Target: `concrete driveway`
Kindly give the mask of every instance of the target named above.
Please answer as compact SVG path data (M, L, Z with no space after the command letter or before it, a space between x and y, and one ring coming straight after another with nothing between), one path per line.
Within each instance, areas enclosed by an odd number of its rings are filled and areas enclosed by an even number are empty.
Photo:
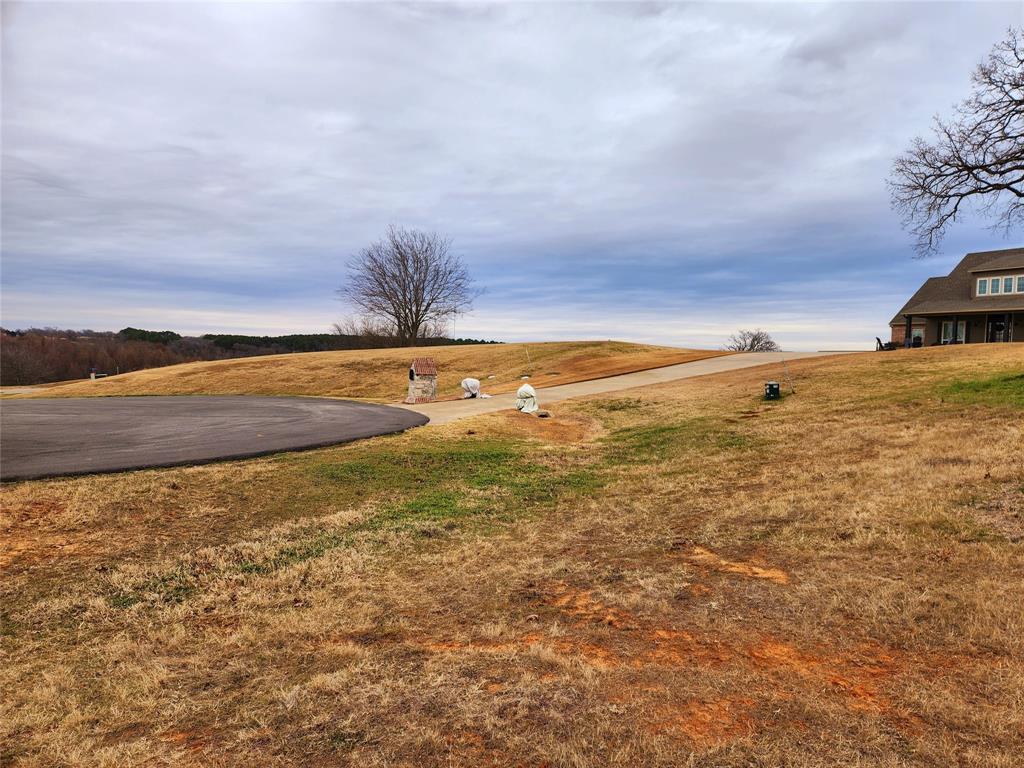
M764 352L760 353L744 353L701 360L599 379L536 390L541 408L546 408L552 403L575 397L605 393L727 371L772 364L776 364L767 377L782 379L782 361L844 354L835 352ZM488 399L470 399L399 406L429 417L431 424L443 424L470 416L514 408L515 393L497 394ZM486 392L487 381L481 381L481 389Z
M320 398L225 396L181 396L177 397L129 397L5 400L0 403L0 480L7 481L209 462L338 444L362 438L402 431L428 422L426 416L394 407Z

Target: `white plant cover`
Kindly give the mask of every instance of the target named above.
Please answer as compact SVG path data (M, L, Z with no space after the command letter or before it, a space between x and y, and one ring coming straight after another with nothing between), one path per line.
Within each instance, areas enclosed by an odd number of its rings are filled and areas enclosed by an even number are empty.
M539 409L535 390L530 384L523 384L517 392L516 409L525 413L536 413Z

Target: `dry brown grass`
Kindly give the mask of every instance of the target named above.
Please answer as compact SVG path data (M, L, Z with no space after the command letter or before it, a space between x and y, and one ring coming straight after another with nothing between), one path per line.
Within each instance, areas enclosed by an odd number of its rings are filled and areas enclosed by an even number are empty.
M778 371L746 370L561 404L551 421L504 413L322 451L194 468L15 484L1 489L8 554L3 585L2 762L13 765L694 766L1017 766L1024 746L1024 558L1014 538L1024 489L1024 413L1011 397L1024 383L1024 353L1010 345L911 351L791 362L797 393L773 404L758 400L761 382ZM972 402L953 381L971 382Z
M414 356L432 356L439 364L439 396L461 395L460 381L468 376L480 379L486 392L508 392L520 386L520 376L529 375L534 386L549 386L604 377L707 358L728 353L710 350L692 350L609 341L605 342L556 342L529 344L477 345L307 353L191 363L123 374L94 381L77 381L22 395L26 397L64 397L134 395L246 394L253 395L314 395L396 402L406 396L408 366Z

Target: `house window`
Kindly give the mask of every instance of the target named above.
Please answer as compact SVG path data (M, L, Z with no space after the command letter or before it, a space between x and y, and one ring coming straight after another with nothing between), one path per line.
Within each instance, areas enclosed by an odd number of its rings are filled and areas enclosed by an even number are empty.
M982 296L987 294L988 280L986 279L979 279L977 287L977 295Z
M1000 288L1001 282L999 278L993 278L990 282L991 294L995 295L1000 293Z
M1003 280L1003 293L1013 293L1013 277L1004 277Z
M1017 276L1017 285L1016 289L1018 293L1024 293L1024 275L1019 275L1021 276Z

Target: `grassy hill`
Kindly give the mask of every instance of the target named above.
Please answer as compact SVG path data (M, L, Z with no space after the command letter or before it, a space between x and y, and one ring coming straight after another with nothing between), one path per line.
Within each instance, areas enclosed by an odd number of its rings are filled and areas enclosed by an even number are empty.
M84 380L47 388L31 396L57 397L86 396L218 394L287 395L312 395L366 399L386 402L400 400L406 395L408 366L414 356L430 356L438 362L440 397L462 394L458 384L465 376L481 379L484 391L503 392L519 387L522 375L530 375L530 383L540 386L568 383L695 360L727 353L705 350L692 350L608 341L603 342L560 342L528 344L477 345L304 353L183 364L129 373L96 381Z
M323 450L205 466L0 485L2 639L0 753L10 765L189 766L679 766L822 768L826 766L1009 768L1020 764L1024 651L1021 604L1024 599L1024 371L1021 344L963 346L797 360L788 364L796 393L765 403L759 393L778 367L754 368L559 403L550 420L504 412Z

